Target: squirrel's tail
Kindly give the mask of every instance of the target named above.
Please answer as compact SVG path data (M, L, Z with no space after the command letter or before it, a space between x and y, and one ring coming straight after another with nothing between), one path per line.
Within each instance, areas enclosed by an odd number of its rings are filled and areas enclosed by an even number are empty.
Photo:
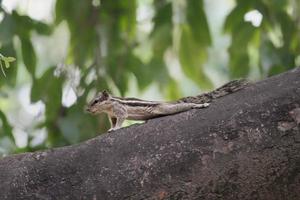
M243 88L249 84L249 81L245 79L237 79L239 80L234 80L229 82L218 88L210 92L205 93L195 96L181 98L178 102L197 103L197 104L208 103L215 99L235 92Z
M228 94L233 93L243 88L250 83L249 82L249 81L245 79L236 79L238 80L233 80L227 83L211 92L207 93L208 94L214 99L219 98ZM201 96L200 94L199 96Z

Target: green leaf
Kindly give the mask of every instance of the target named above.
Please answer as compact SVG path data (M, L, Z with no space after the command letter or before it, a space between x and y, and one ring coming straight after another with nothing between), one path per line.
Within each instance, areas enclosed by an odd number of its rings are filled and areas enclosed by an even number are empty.
M122 9L124 12L120 17L119 23L120 23L121 28L122 32L126 33L127 38L126 36L128 42L130 42L135 39L136 35L136 19L137 3L136 1L128 0L122 0L120 2Z
M172 14L173 16L172 8L172 4L163 0L159 0L155 2L154 5L156 9L156 14L153 19L154 25L153 31L155 31L157 27L163 26L163 25L167 24L171 24L172 22Z
M43 75L39 78L34 80L31 90L31 102L33 103L38 101L41 100L45 102L46 102L52 99L50 93L51 95L51 92L55 93L56 91L50 91L56 84L56 82L61 82L60 78L58 78L54 76L54 72L55 68L54 67L50 67L49 69L45 71ZM60 90L57 91L59 93Z
M147 69L148 67L148 78L152 77L152 79L151 80L159 84L160 87L164 88L168 82L169 78L169 74L167 70L167 67L164 61L159 57L154 57L146 66Z
M7 119L4 113L0 110L0 119L2 123L1 122L0 125L2 124L2 127L0 129L0 138L4 136L8 136L12 141L16 141L14 139L14 137L12 133L12 128L10 124L9 124Z
M170 30L172 29L172 26L168 24L166 24L157 28L153 34L152 39L152 46L154 53L155 51L156 56L163 57L164 53L168 47L170 47L172 44L172 34Z
M2 64L2 60L0 58L0 66L2 73L4 76L5 77L6 77L6 73L5 72Z
M152 48L156 55L162 59L163 56L165 51L168 47L172 45L172 30L173 26L172 21L172 5L171 3L167 3L164 1L157 1L155 4L157 11L156 9L156 14L153 19L154 25L154 27L150 35L150 36L152 40Z
M227 32L235 30L237 30L237 28L243 21L244 23L244 16L246 13L246 12L250 10L252 2L250 1L243 1L239 3L238 3L226 18L224 25L224 31Z
M16 30L16 22L10 15L6 14L5 14L3 19L0 24L0 43L3 43L1 44L6 45L12 42L13 37L15 34Z
M58 125L63 135L68 142L72 144L79 142L80 136L79 128L78 126L80 123L81 119L79 117L81 116L78 114L74 113L74 115L70 116L67 117L69 118L63 118L58 121Z
M232 43L230 49L230 51L235 53L238 54L242 52L247 51L247 46L253 37L255 33L256 29L255 27L250 24L252 23L246 22L240 24L237 30L232 33Z
M169 78L169 82L167 86L166 91L168 99L172 100L176 99L180 99L178 98L182 97L182 93L180 91L179 84L176 82L177 81L171 78Z
M10 67L10 65L8 61L4 59L5 67L8 68Z
M292 43L293 35L299 35L299 33L297 30L297 29L296 25L292 19L287 13L283 12L278 12L277 17L280 24L283 36L283 40L285 45L289 47Z
M246 77L248 74L250 70L249 61L249 56L247 52L244 52L238 55L231 55L230 63L229 64L230 74L232 78L239 78Z
M33 77L35 77L36 61L36 56L33 45L32 44L28 37L22 37L21 40L22 53L23 61L25 65L27 70L31 75Z
M200 45L207 46L211 45L212 41L210 34L210 32L206 16L204 10L203 5L203 1L201 0L191 0L187 1L187 11L186 9L187 20L194 38L199 44Z
M71 7L68 11L66 8L69 3L70 2L62 1L57 1L55 7L55 23L58 24L65 19L65 16L63 16L67 13L64 12L65 10L69 12L73 9Z
M45 35L49 35L52 31L52 30L51 26L48 25L39 21L33 19L26 15L21 15L17 12L14 9L12 13L10 16L15 24L15 29L14 33L18 35L20 37L27 37L30 35L30 31L35 30L37 33Z
M266 0L262 0L262 2L266 4L269 8L270 9L276 12L280 12L286 9L288 2L289 1L283 0L271 0L273 1Z
M11 57L6 57L2 55L1 54L0 60L1 62L1 58L2 59L4 63L6 68L9 68L10 66L10 62L16 61L15 60L15 58ZM1 67L3 67L2 65Z
M0 58L0 61L2 65L2 72L0 72L1 74L5 70L4 74L5 73L7 78L5 79L4 79L0 77L0 87L3 85L7 85L12 87L15 85L16 81L17 71L18 71L17 62L7 62L11 60L9 57L4 57L7 55L11 56L12 57L16 57L16 53L14 47L12 43L8 43L0 48L0 51L2 55ZM5 68L9 65L10 66L9 68ZM6 59L6 62L5 61Z
M44 23L38 22L34 22L34 27L33 27L36 31L38 34L46 35L50 35L52 32L52 28L48 25Z
M62 94L63 80L62 78L54 76L54 72L55 68L54 67L50 67L42 76L41 78L35 79L34 80L32 85L31 94L31 102L35 102L40 100L44 102L45 104L46 109L45 113L46 115L46 121L47 127L53 127L53 124L59 115L61 107Z
M271 76L279 74L285 71L286 71L286 67L285 67L281 65L275 65L271 66L270 70L269 68L268 76Z
M244 23L240 23L238 27L233 31L232 36L232 43L229 49L230 57L229 70L230 68L230 74L232 78L239 78L247 76L250 70L249 62L248 47L249 43L251 42L254 37L256 32L256 28L251 25L251 23L247 22L242 22Z
M5 57L4 59L8 62L14 62L16 59L13 57Z
M182 68L184 73L201 87L205 89L209 89L212 88L212 84L208 77L205 74L203 70L203 65L207 58L207 54L206 49L201 46L194 38L191 32L191 30L189 26L182 26L182 31L180 43L179 53L179 57Z
M154 73L150 73L154 71L153 70L152 67L141 62L141 60L137 57L131 54L132 55L128 56L128 61L125 66L128 70L129 71L133 73L137 79L139 89L142 90L146 88L151 82L155 76Z

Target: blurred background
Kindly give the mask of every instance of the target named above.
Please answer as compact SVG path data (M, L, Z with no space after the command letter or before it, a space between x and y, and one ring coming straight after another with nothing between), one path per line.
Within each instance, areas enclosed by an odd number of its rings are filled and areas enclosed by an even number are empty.
M84 113L84 106L99 90L107 89L116 96L130 96L152 100L173 100L183 96L194 95L211 90L233 79L245 77L255 81L290 69L300 64L300 4L299 0L156 0L0 0L0 54L2 58L11 57L17 58L6 67L5 59L1 59L2 67L0 74L0 156L72 144L89 139L106 131L110 127L106 115L97 117Z

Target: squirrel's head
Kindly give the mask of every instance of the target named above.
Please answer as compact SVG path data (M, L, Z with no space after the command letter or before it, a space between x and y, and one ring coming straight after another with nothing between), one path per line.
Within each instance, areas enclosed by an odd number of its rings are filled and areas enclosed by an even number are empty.
M86 108L86 111L93 114L101 113L101 112L105 111L106 108L107 110L108 103L111 96L110 95L106 90L102 90L104 91L98 93L97 96L92 99Z

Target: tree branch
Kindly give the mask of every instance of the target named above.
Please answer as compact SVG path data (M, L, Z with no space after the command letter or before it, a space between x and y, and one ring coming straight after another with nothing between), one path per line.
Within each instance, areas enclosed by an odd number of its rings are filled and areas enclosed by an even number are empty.
M39 152L20 154L0 159L0 199L135 199L264 199L300 199L300 80L300 68L288 72L248 86L244 89L214 101L208 109L193 110L175 115L151 120L141 125L136 125L94 138L81 144Z

